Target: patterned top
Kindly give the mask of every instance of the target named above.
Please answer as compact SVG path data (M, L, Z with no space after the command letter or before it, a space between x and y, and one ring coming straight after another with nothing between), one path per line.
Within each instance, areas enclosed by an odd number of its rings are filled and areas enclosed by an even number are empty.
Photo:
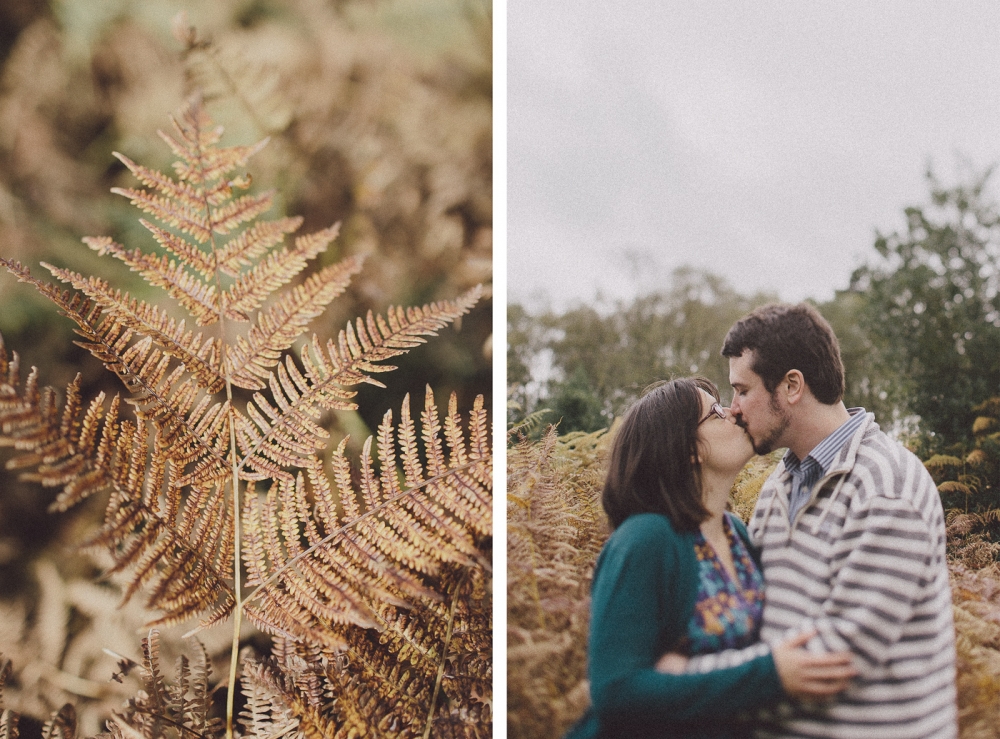
M735 533L727 514L724 518L724 528L733 557L738 582L734 583L713 549L700 532L696 534L695 549L699 570L699 588L694 612L680 648L690 656L746 647L758 641L763 609L764 589L763 577L740 536Z

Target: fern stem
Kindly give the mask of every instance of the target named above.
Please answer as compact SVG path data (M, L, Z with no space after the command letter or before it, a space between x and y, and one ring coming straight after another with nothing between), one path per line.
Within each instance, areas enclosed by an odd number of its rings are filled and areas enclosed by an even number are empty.
M227 372L226 382L227 394L230 405L230 438L233 475L232 479L233 491L234 541L234 595L235 599L233 637L227 694L226 715L226 739L233 739L233 719L236 676L239 658L239 647L242 618L241 574L241 538L239 484L236 449L235 428L235 417L232 404L232 386Z
M450 610L446 634L441 647L441 658L429 707L427 719L421 739L429 739L432 727L438 697L440 693L448 652L453 634L455 615L460 594L469 576L467 570L457 585L454 592Z
M225 375L225 384L229 415L230 459L232 471L234 603L232 647L227 689L226 712L226 739L234 739L233 719L236 681L239 659L240 632L242 623L241 564L241 508L239 490L239 465L235 431L236 415L233 403L232 381L228 358L228 345L226 341L227 320L224 305L224 292L217 260L214 275L219 302L219 322L221 367ZM202 189L202 201L208 222L213 223L213 208ZM217 252L214 234L208 240L214 259ZM199 142L198 147L199 162L202 162Z

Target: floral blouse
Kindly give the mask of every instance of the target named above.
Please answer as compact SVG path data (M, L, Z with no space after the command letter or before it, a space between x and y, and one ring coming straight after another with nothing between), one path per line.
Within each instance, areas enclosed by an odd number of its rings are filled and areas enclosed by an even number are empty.
M724 520L724 527L733 557L738 582L734 583L711 547L699 531L696 536L695 547L699 570L699 587L695 607L682 648L690 655L710 653L733 648L743 648L758 641L763 606L764 584L762 575L741 538L730 524L727 515Z

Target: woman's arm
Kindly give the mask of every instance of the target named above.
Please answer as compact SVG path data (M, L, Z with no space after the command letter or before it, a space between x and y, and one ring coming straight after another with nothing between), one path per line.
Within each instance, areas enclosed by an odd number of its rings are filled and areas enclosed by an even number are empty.
M804 647L818 633L813 630L805 632L800 631L772 647L762 642L740 650L735 649L722 652L688 658L678 653L667 653L657 661L657 671L674 674L689 673L706 673L725 667L731 667L748 661L769 652L773 655L776 669L784 691L790 696L805 699L820 699L829 697L843 691L858 673L853 664L852 652L811 652Z
M783 695L772 654L766 653L735 666L704 673L674 675L656 672L655 663L665 649L673 646L685 630L693 608L694 589L690 579L696 576L693 554L687 556L688 541L674 532L664 517L648 514L629 518L613 535L600 556L593 586L589 660L592 702L603 722L679 722L716 719L721 721L741 711L765 705Z

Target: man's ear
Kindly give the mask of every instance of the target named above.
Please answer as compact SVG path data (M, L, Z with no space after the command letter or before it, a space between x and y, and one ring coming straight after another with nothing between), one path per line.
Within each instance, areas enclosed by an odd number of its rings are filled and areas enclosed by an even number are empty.
M805 394L807 389L802 372L796 369L788 371L783 379L782 384L785 389L786 400L791 406L801 401Z

